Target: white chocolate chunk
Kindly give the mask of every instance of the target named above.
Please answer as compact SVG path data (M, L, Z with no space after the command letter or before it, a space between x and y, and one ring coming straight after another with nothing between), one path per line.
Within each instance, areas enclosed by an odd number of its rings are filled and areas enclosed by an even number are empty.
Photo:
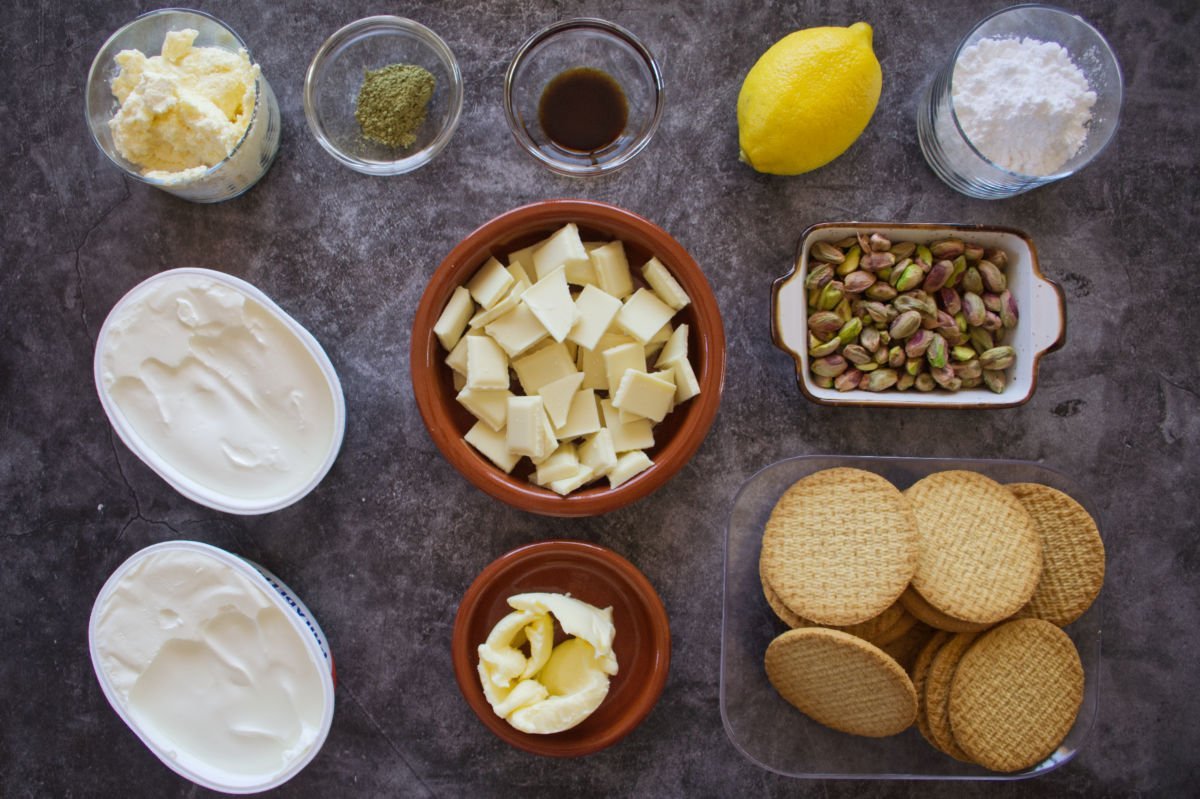
M609 332L602 336L594 351L581 347L576 361L580 371L584 372L585 378L582 387L608 391L607 373L603 356L604 351L623 344L635 343L633 339L622 334Z
M569 340L589 349L595 349L622 307L621 301L615 297L592 285L587 285L575 301L577 318L568 335Z
M461 391L466 385L466 379L465 375L458 372L452 372L452 383L454 391Z
M447 352L451 351L460 339L474 311L474 305L471 299L470 292L465 288L459 285L454 291L433 329L440 342Z
M580 389L584 377L583 373L575 371L558 379L539 387L537 392L542 398L547 415L556 429L565 425L568 417L571 404L576 394Z
M574 476L578 470L580 464L574 442L567 441L559 445L550 456L538 466L535 475L535 482L539 485L545 486L554 481Z
M476 389L508 389L510 383L508 358L504 351L488 336L467 336L467 386Z
M487 423L495 432L505 429L507 416L507 399L514 395L507 389L480 389L464 387L456 397L457 401L480 421Z
M610 392L614 391L619 387L621 379L628 369L643 372L647 371L643 345L631 343L617 346L607 349L603 353L606 376L606 387Z
M546 243L548 238L534 244L513 252L509 254L507 258L510 268L515 265L521 266L526 273L535 271L534 265L533 254L536 249Z
M674 310L664 303L651 291L641 287L625 303L615 318L615 324L622 330L630 335L644 345L674 316Z
M463 335L459 340L446 358L444 362L457 374L465 377L467 370L467 340L470 335Z
M526 304L557 343L565 340L576 319L575 307L566 281L565 270L561 268L540 279L522 295L522 303Z
M541 423L539 429L539 433L542 443L543 455L539 457L535 457L531 456L534 465L540 467L556 450L559 444L555 434L555 430L548 416L545 411L543 402L543 411L541 415Z
M593 470L593 479L605 476L616 464L618 459L614 447L610 431L606 428L602 428L596 432L586 437L577 452L580 463L589 467Z
M594 250L589 253L595 271L597 286L609 294L622 300L633 292L633 284L623 244L620 240L615 240Z
M679 404L700 394L701 388L690 362L686 357L676 362L672 368L676 384L675 403Z
M646 373L630 369L625 371L618 387L613 396L613 405L620 410L643 416L656 422L661 422L669 411L673 403L676 391L674 383L660 379Z
M645 350L647 363L653 362L656 357L669 339L673 332L669 323L661 328L645 345Z
M516 456L527 455L535 459L542 459L548 455L541 429L544 415L543 403L540 397L510 396L507 400L507 416L506 441L509 452Z
M567 440L594 433L601 428L601 424L594 391L590 389L584 389L577 392L573 398L564 424L553 429L558 440Z
M653 464L651 460L643 451L635 450L621 454L616 464L607 474L611 488L616 488L647 469Z
M580 239L578 228L574 223L569 223L555 233L535 250L532 256L538 282L558 268L564 268L580 262L589 262L589 257Z
M507 294L490 308L482 310L472 317L469 322L469 326L472 330L484 328L488 324L516 308L523 293L529 287L528 283L515 280Z
M656 368L671 368L678 360L688 357L688 338L689 328L687 324L680 324L671 335L670 339L665 344L655 363Z
M560 479L549 483L549 487L558 494L564 496L577 489L593 479L593 470L589 467L580 464L572 476Z
M652 257L642 268L642 274L646 281L661 300L673 309L677 311L690 304L690 297L670 272L656 257Z
M647 449L654 446L653 430L650 420L644 419L629 423L621 423L619 416L619 409L614 407L611 400L605 399L601 401L605 425L610 432L615 451L619 453L641 449Z
M490 426L483 422L477 422L467 433L464 437L466 441L503 471L509 474L519 460L519 456L511 453L508 448L507 443L506 432L492 430Z
M513 277L497 259L492 257L485 263L467 283L466 287L475 301L485 309L490 308L507 294L515 282Z
M487 324L484 329L510 357L516 357L549 335L545 328L532 312L522 301L511 311Z
M574 362L564 344L556 342L550 342L529 353L513 360L512 366L526 395L536 394L542 387L559 379L578 372Z

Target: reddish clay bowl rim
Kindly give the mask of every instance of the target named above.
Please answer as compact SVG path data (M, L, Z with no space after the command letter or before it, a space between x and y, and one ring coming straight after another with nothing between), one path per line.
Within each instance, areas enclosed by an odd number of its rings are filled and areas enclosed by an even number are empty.
M519 547L499 557L484 569L469 587L456 614L451 646L455 677L465 700L487 728L509 745L537 755L566 758L592 754L620 741L648 716L662 693L669 672L671 645L669 622L665 607L646 577L625 558L602 546L574 540L549 540ZM609 694L595 713L575 728L557 734L533 735L518 731L493 712L484 695L477 672L477 649L493 626L511 609L504 603L508 596L531 591L566 593L600 607L613 605L616 630L614 645L619 671L611 680Z
M545 515L569 517L593 516L611 512L644 497L661 487L691 459L706 437L719 408L725 373L726 341L716 298L699 265L673 237L649 220L619 207L596 201L559 199L536 202L501 214L472 232L449 253L433 274L415 313L410 346L411 379L417 406L432 439L447 460L477 488L516 508ZM650 453L654 463L650 468L613 490L605 481L563 497L517 476L505 474L463 440L462 414L450 386L450 371L432 328L455 287L463 284L491 255L503 258L511 251L568 222L576 222L583 229L622 239L629 247L656 255L687 291L693 302L676 316L676 321L694 319L689 329L689 349L702 393L673 413L655 431L669 425L670 432Z

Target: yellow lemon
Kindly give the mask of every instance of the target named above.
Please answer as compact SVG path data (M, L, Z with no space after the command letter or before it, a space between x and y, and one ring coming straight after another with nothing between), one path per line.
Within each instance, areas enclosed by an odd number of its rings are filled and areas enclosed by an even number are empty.
M804 29L788 35L767 50L747 74L737 101L740 159L760 172L784 175L801 174L825 165L843 153L863 132L877 105L882 86L882 71L872 48L872 27L861 21L847 28L827 27Z

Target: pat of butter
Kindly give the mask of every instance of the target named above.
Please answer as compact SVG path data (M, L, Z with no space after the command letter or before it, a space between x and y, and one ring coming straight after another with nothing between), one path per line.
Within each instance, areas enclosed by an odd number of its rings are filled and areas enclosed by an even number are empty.
M467 283L466 287L475 301L485 309L490 308L505 296L515 282L513 277L496 258L492 257L485 263Z
M464 440L490 460L499 468L506 473L510 473L518 461L520 456L513 454L508 450L506 432L493 430L490 426L483 422L478 422L464 435Z
M599 661L589 643L576 637L567 641L555 648L550 661L542 672L542 679L551 681L555 688L543 682L549 694L546 698L526 704L512 713L508 720L513 727L530 734L553 734L571 729L589 717L603 702L609 692L609 677L598 665Z
M602 428L584 439L584 443L577 450L579 462L591 468L595 478L603 477L615 466L618 460L612 439L611 432L606 428Z
M508 451L515 456L527 455L536 460L547 456L545 440L542 434L542 427L545 414L542 399L538 396L512 396L507 398L507 428L506 439Z
M589 256L581 241L577 225L573 223L569 223L555 233L533 252L533 264L539 281L559 268L566 268L570 266L589 262Z
M572 328L576 319L575 304L571 297L565 274L565 269L560 267L544 277L540 277L538 282L524 292L522 300L557 342L564 341Z
M655 363L656 368L670 368L681 359L686 359L688 352L688 340L689 328L687 324L680 324L671 335L661 351Z
M633 450L625 453L619 457L615 466L609 471L608 476L611 488L615 488L644 471L652 465L651 459L641 450Z
M562 378L577 373L575 364L564 344L555 342L550 343L516 359L511 363L526 396L538 393L541 388Z
M676 388L673 381L667 381L640 371L630 369L625 372L613 397L613 404L615 408L645 417L657 422L662 422L674 403Z
M607 293L622 300L633 292L633 284L623 244L620 240L614 240L590 252L590 256L595 272L597 286Z
M595 392L591 389L584 389L577 392L573 398L564 424L554 428L554 435L559 440L566 440L593 433L602 428L596 405Z
M602 662L606 673L614 676L619 668L612 647L616 632L612 619L612 607L600 609L569 595L536 592L512 596L507 600L510 607L535 613L550 613L555 618L566 635L582 639L591 645Z
M606 388L611 392L615 392L619 386L622 378L627 370L633 370L643 372L647 371L644 348L641 344L635 343L621 345L605 350L603 354L606 376Z
M641 268L643 276L654 292L661 300L673 309L677 311L690 304L690 297L664 265L657 258L653 257Z
M595 349L623 305L619 299L592 285L587 285L575 301L577 318L568 335L568 339L588 349Z
M674 314L674 310L648 289L640 288L627 300L615 318L615 324L642 344L649 342L662 327L668 323Z
M647 449L654 446L654 441L652 424L649 419L645 419L624 423L620 419L620 410L614 407L611 400L606 399L601 401L601 405L604 417L604 422L611 434L614 448L619 453L634 450Z
M516 357L546 337L549 333L525 303L519 302L514 309L487 324L484 329L510 357Z
M508 358L503 350L491 339L486 336L467 336L467 387L477 389L508 389L510 383Z
M542 397L546 412L555 428L561 428L566 424L572 403L581 386L584 376L582 372L573 372L542 386L537 391L538 395Z
M478 646L478 654L481 661L487 665L491 682L498 687L509 687L515 679L519 679L527 667L527 660L523 653L512 645L516 638L523 633L525 627L535 620L539 614L528 610L514 610L499 621L489 634L484 644Z
M455 288L449 301L434 326L434 332L447 352L452 351L458 342L474 312L474 305L471 299L470 292L465 288L461 286Z
M513 395L509 389L481 389L465 387L456 395L456 400L480 421L484 422L497 432L505 428L507 417L507 399Z

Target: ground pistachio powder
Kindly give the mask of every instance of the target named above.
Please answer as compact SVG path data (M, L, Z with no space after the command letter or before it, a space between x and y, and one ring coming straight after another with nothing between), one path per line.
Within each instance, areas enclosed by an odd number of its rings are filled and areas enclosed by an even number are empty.
M357 97L355 115L364 137L392 148L410 147L415 143L417 131L425 121L428 105L436 84L436 79L429 71L419 66L408 64L391 64L375 70L366 70L364 80Z

